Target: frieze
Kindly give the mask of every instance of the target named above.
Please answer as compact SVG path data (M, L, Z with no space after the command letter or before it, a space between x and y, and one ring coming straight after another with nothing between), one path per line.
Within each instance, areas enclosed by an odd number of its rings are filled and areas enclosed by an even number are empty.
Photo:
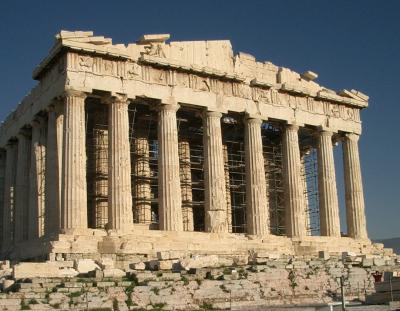
M285 107L317 114L323 114L327 116L337 118L359 122L360 120L359 108L349 106L344 103L340 104L334 102L329 99L316 98L303 94L300 96L292 92L283 92L275 87L254 82L249 84L237 81L220 78L213 76L201 75L173 69L146 65L133 61L126 61L105 59L101 57L93 57L89 55L82 55L75 53L68 53L67 63L68 69L104 75L142 80L150 83L168 86L176 86L184 88L190 88L196 91L206 92L210 92L252 100L260 104ZM60 70L59 64L56 70Z

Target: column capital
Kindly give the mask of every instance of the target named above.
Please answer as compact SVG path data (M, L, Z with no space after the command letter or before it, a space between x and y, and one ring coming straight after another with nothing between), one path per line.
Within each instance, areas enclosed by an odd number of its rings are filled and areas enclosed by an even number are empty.
M289 123L285 125L286 129L293 131L297 131L296 132L299 130L300 126L298 124L292 123L294 124Z
M209 117L220 118L222 117L222 113L217 111L213 111L205 110L203 112L203 117Z
M26 138L30 137L30 133L28 129L26 128L22 128L22 130L21 128L17 134L17 138L19 139L22 138Z
M107 95L101 98L101 102L105 104L129 104L129 101L127 95L122 93L113 93L109 95Z
M359 134L353 133L345 133L344 136L346 138L349 140L356 142L359 140L360 136Z
M71 89L67 89L63 91L62 97L79 97L85 99L86 99L87 95L85 92L77 90Z
M44 118L40 116L36 116L31 122L30 124L32 128L35 128L43 126L45 123L45 122Z
M262 116L258 116L246 114L244 118L244 121L249 124L256 124L261 125L263 121L261 117Z
M171 111L176 112L180 107L180 105L175 103L176 104L168 103L162 103L158 105L157 104L156 110L159 111Z
M7 150L15 146L17 142L17 141L15 137L11 138L13 139L9 139L4 147Z
M320 128L318 131L319 136L323 136L328 137L326 136L332 137L334 133L333 131L328 130Z

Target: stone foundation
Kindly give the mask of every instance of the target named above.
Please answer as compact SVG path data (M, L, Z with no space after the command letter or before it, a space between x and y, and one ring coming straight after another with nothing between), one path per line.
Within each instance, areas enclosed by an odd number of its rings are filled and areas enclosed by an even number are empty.
M192 232L180 232L153 230L148 230L146 225L136 225L131 233L121 233L110 230L83 229L65 230L65 234L20 243L10 248L2 254L3 259L18 260L25 260L55 258L56 255L65 258L86 258L99 259L104 254L114 254L115 258L129 258L129 256L142 255L148 258L156 258L157 252L170 251L178 251L185 256L196 255L217 255L246 256L252 253L263 253L266 257L272 255L303 256L301 255L317 256L319 252L323 251L338 255L344 252L348 252L363 255L392 255L392 250L383 248L383 244L373 243L367 239L361 239L308 236L300 238L290 238L282 236L267 235L263 236L255 236L240 234Z
M358 255L344 252L340 258L321 251L320 256L283 256L252 253L247 256L223 256L211 255L184 257L177 251L166 251L157 253L157 258L150 259L143 255L131 256L129 260L120 260L119 255L103 255L97 259L71 259L79 254L70 254L57 260L40 263L20 263L10 267L9 262L3 262L1 269L1 280L4 292L0 294L0 310L18 310L29 305L31 309L91 310L91 308L106 308L104 310L213 310L217 309L244 310L260 307L283 305L296 305L329 303L340 300L340 277L344 278L346 300L364 301L375 291L373 273L400 270L400 256Z

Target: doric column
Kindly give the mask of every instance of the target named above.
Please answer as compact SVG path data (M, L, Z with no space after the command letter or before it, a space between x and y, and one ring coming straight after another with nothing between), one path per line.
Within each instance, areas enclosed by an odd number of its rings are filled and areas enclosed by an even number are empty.
M5 251L9 248L12 243L14 236L13 220L13 216L15 208L15 185L16 181L17 151L17 144L14 140L6 145L6 162L4 182L4 203L3 212L2 239L2 250Z
M129 134L128 101L126 95L117 95L111 97L108 101L109 108L108 133L108 140L109 144L108 153L108 212L109 229L125 231L132 229L133 225L132 200L131 187L131 172L130 153Z
M226 186L224 166L223 146L222 143L221 118L222 114L219 112L206 111L203 116L203 135L204 157L204 162L205 202L205 232L228 232L227 210L226 199Z
M64 97L63 137L62 180L62 188L61 223L61 229L70 229L87 228L87 195L86 172L86 153L85 112L85 102L86 94L78 91L66 90Z
M268 204L266 194L266 184L261 133L261 127L262 119L247 117L245 121L245 161L246 183L246 213L247 233L254 235L262 235L269 234L269 215Z
M59 221L60 217L59 194L59 171L58 152L57 139L58 141L57 132L57 113L54 105L48 106L47 135L45 165L46 168L45 173L45 186L46 190L45 203L45 235L58 233L60 225Z
M328 131L320 131L318 139L318 146L317 150L318 158L317 160L318 164L318 184L319 198L320 220L320 232L322 236L340 237L340 226L339 211L336 181L334 161L333 151L332 136L333 133Z
M179 141L180 174L181 187L182 197L182 205L183 221L184 231L193 231L194 229L193 211L192 182L191 172L190 151L190 146L187 140Z
M303 185L304 195L304 201L305 219L306 233L307 237L312 235L311 220L311 212L309 204L309 196L307 184L307 174L305 157L307 156L308 150L303 153L303 155L301 152L301 161L300 159L301 165L301 177Z
M62 212L61 214L62 198L62 188L63 154L63 139L64 117L64 101L57 101L55 106L56 118L56 130L57 148L57 152L58 168L57 172L58 180L58 188L59 186L58 195L58 215L59 213L58 229L60 229L61 223L61 218Z
M5 187L5 181L6 161L6 150L4 149L0 149L0 245L2 244L3 238L3 221L5 205L4 197ZM0 251L1 253L1 249L0 247Z
M362 239L366 239L368 238L366 226L366 222L362 181L358 145L359 135L351 133L345 135L343 146L343 157L345 181L345 186L346 208L348 233L350 237Z
M135 204L134 208L135 212L135 221L142 224L149 224L152 222L151 203L151 188L150 179L151 175L149 159L150 155L150 151L148 138L142 130L137 130L136 137L134 143L134 173L135 177L134 192L134 200Z
M288 124L284 132L283 139L284 173L285 189L285 196L286 234L290 237L301 237L306 235L305 213L304 194L303 183L301 179L301 167L298 134L298 126Z
M41 237L44 232L44 228L46 195L45 190L46 184L45 180L46 164L46 132L45 121L41 118L37 118L32 123L31 161L29 176L30 183L29 196L29 207L28 238L33 239Z
M29 174L31 147L30 133L26 130L22 130L18 135L18 147L17 158L15 202L15 214L14 212L15 230L14 236L15 238L15 242L20 242L23 240L27 239L28 225L28 215L29 193Z
M158 142L159 146L158 161L158 168L159 174L158 179L159 213L159 226L160 230L183 231L183 224L181 204L181 192L179 174L178 134L177 129L176 112L180 105L175 104L162 104L159 106L158 121Z
M93 155L94 161L94 170L95 170L93 183L95 198L94 206L91 220L95 227L96 228L105 228L108 222L108 211L109 213L108 204L108 143L109 145L108 136L108 130L96 128L93 133L94 137L93 136L94 144L93 148L95 154ZM105 121L103 124L107 122Z
M231 198L230 191L229 160L227 146L226 144L223 144L223 150L224 168L225 178L226 198L226 204L227 220L228 232L232 232L232 211Z

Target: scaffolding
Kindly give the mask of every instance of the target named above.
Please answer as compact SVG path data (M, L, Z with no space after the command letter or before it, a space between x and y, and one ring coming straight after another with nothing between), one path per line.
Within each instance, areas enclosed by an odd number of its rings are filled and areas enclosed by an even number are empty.
M227 162L225 162L228 173L226 171L226 178L229 176L229 182L226 180L228 203L228 215L231 215L231 225L229 225L229 231L233 233L246 233L246 187L245 164L244 135L244 128L239 115L228 115L223 118L222 123L223 142L227 155Z
M86 110L86 139L87 161L87 191L88 213L88 224L89 228L104 228L108 222L108 133L107 106L100 104L97 101L93 100L87 103Z
M151 228L157 228L158 220L158 167L157 112L152 107L152 103L137 99L128 106L129 125L129 137L131 160L131 171L133 223L147 224ZM182 204L183 226L185 231L205 231L205 204L203 126L201 117L191 108L183 106L177 113L178 143ZM87 150L88 224L90 228L104 228L108 221L108 115L107 106L99 104L97 99L91 99L87 104L86 128ZM226 189L226 205L229 233L246 233L246 190L244 128L241 116L237 114L228 114L221 119ZM271 233L277 235L285 235L285 216L283 162L282 147L283 127L279 122L271 120L262 123L261 130L266 182L270 213L270 223ZM299 133L302 168L301 174L304 185L304 195L306 204L307 232L311 235L319 235L318 169L315 142L312 129L304 128Z
M304 128L300 131L299 138L300 142L301 164L301 174L303 186L305 202L306 226L307 234L313 236L320 235L319 201L318 184L318 167L316 143L313 133L316 132L312 129Z
M267 187L267 197L269 202L270 218L270 229L272 234L277 235L285 235L285 217L284 194L283 167L282 142L282 129L280 124L276 122L262 122L262 135L265 171Z
M133 209L133 218L134 223L153 225L158 224L159 220L158 213L158 151L157 128L157 112L152 109L146 102L134 102L129 105L128 111L129 119L129 135L131 158L131 176Z
M178 121L179 158L180 168L180 176L182 195L182 208L184 231L205 231L204 217L205 219L204 206L204 173L203 134L202 119L196 115L194 111L189 108L184 107L178 111L177 117Z

